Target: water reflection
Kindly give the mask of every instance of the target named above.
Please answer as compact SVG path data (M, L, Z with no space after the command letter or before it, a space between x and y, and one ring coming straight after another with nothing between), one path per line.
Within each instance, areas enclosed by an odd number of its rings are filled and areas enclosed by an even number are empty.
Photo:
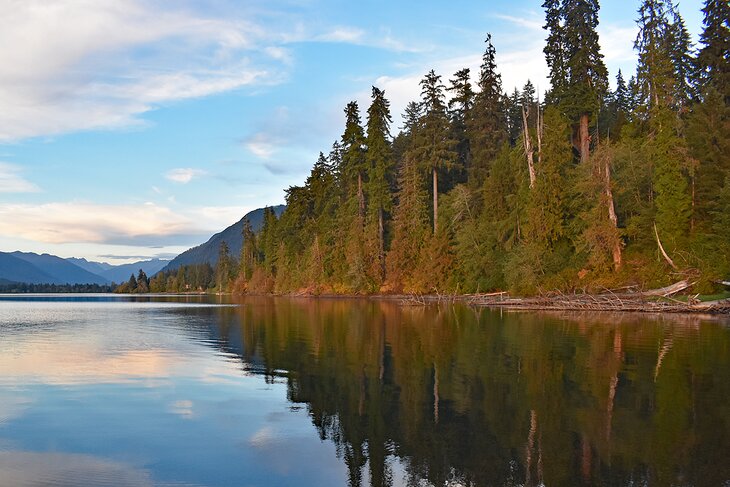
M0 301L0 485L304 485L401 486L726 485L730 478L730 329L727 322L694 316L505 313L459 306L410 307L382 300L246 298L232 306L205 306L202 300L103 298L81 302L70 300ZM215 297L211 302L226 304L226 298Z
M269 377L285 369L290 401L305 404L321 437L333 441L348 469L349 485L394 485L393 467L398 462L405 471L406 485L478 485L687 485L721 485L730 478L727 456L730 452L730 334L725 326L696 317L651 317L626 315L532 314L473 310L466 307L404 307L388 302L332 300L257 300L245 301L232 322L222 322L218 332L226 348L240 354L245 364L258 364Z

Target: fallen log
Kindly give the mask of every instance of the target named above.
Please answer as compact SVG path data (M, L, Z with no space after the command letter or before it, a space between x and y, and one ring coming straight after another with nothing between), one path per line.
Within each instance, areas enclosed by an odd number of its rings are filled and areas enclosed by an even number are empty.
M686 289L692 286L695 283L691 283L687 280L683 280L669 286L662 288L651 290L640 293L646 296L660 296L665 297L673 295Z

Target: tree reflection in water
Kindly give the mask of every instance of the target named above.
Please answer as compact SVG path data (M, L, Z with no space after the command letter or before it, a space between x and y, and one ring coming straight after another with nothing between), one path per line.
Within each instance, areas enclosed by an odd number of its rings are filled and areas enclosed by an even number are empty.
M263 373L269 380L284 376L291 402L306 404L321 438L333 441L348 470L350 486L387 486L393 484L396 468L405 469L406 485L500 485L721 485L730 478L730 405L730 331L725 324L698 317L654 317L630 315L510 313L459 306L408 307L393 302L372 300L245 298L241 307L225 311L216 333L228 349L241 356L245 368Z

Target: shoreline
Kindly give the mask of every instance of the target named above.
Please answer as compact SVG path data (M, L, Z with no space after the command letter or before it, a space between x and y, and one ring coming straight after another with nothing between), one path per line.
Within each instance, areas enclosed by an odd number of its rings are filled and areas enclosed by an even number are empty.
M404 305L417 306L460 303L472 306L508 309L514 310L551 311L578 311L648 313L696 313L730 315L730 297L711 301L699 301L696 295L681 295L686 301L674 298L674 294L660 295L653 294L649 291L632 293L599 293L563 294L559 293L530 297L511 297L506 292L479 294L462 294L456 295L426 294L343 294L285 293L281 294L265 293L236 294L235 296L246 296L335 299L368 299L390 301L397 301Z

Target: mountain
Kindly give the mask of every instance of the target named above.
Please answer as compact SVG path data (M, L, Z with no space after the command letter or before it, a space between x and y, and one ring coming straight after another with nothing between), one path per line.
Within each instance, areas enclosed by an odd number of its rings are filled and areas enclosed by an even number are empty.
M107 280L103 277L88 271L66 260L56 256L48 254L44 254L26 253L17 251L10 254L15 257L31 264L41 271L49 276L54 280L50 283L73 284L108 284ZM31 282L26 279L18 282ZM50 281L41 281L41 283L46 283Z
M90 272L101 276L103 272L113 268L114 266L110 264L106 263L90 261L84 258L77 258L72 257L70 258L64 259Z
M110 266L110 268L97 273L111 282L120 283L128 281L131 274L137 275L140 269L141 269L150 277L157 273L169 263L169 260L151 259L152 260L141 261L130 264L126 264L115 266Z
M31 263L16 256L9 253L0 252L0 281L17 282L23 282L33 284L62 284L61 281L44 272Z
M222 231L214 235L205 243L187 250L176 257L161 270L166 271L175 270L184 265L208 263L214 266L217 261L221 242L225 241L229 248L230 254L236 257L240 254L243 244L243 229L244 221L248 219L254 232L259 231L263 223L264 208L259 208L248 213L240 220ZM286 205L271 206L278 218L284 210Z

